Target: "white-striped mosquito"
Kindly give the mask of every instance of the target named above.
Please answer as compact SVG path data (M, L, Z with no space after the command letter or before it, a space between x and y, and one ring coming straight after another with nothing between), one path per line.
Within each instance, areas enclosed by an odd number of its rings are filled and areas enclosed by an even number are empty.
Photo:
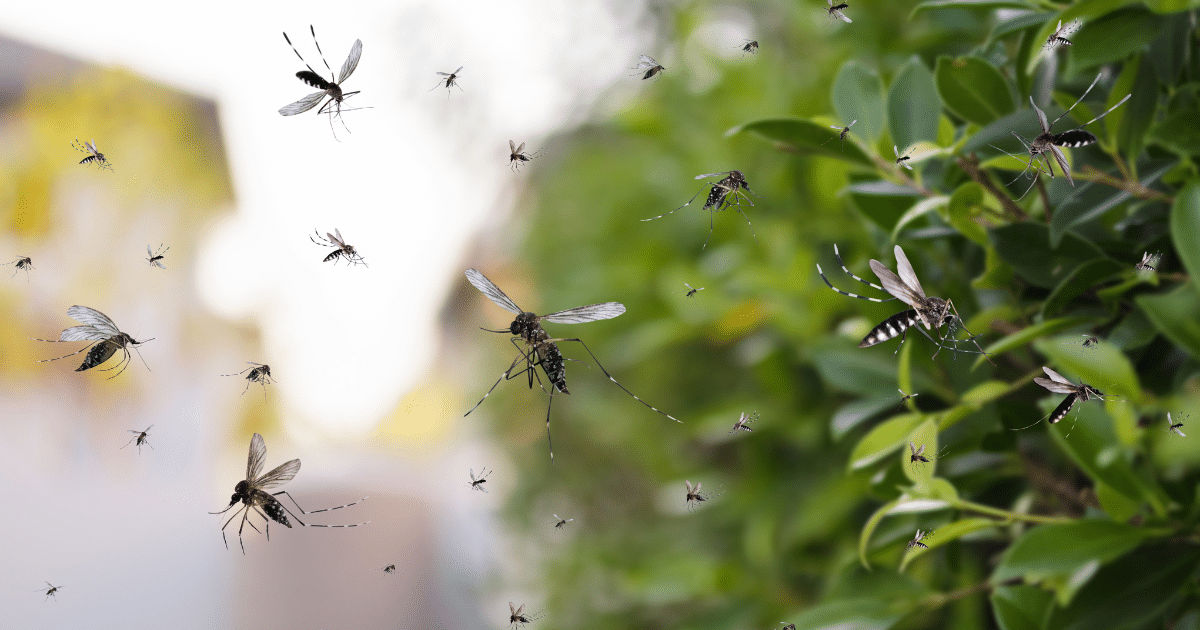
M517 147L512 140L509 140L510 152L510 168L515 171L525 162L528 162L536 158L540 155L541 151L530 154L524 151L526 143L524 141Z
M316 113L321 114L329 114L331 129L333 131L332 119L336 117L342 123L344 128L349 132L341 115L343 111L352 111L366 107L342 109L342 102L361 91L344 92L341 86L355 70L361 58L362 48L361 40L356 39L347 58L340 69L335 82L333 72L325 59L315 36L315 29L310 24L310 31L321 59L331 74L331 80L326 80L306 62L284 32L285 39L298 57L305 65L308 70L296 72L296 77L306 84L321 90L283 107L278 110L281 115L286 116L296 115L310 110L318 105L327 95L330 99Z
M100 168L105 168L112 171L111 163L106 159L105 154L101 153L97 148L94 139L89 142L79 143L77 137L75 141L72 145L73 148L88 155L78 163L81 164L87 164L94 161Z
M638 64L632 69L636 70L640 73L644 72L641 80L647 80L665 71L665 68L651 57L643 54L639 56Z
M853 21L843 13L842 10L848 8L848 4L844 2L840 2L835 5L833 0L827 0L829 6L827 10L830 21L838 19L850 24Z
M462 91L462 89L457 82L458 76L462 71L464 66L461 66L452 73L434 72L439 75L445 77L445 79L440 79L430 91L438 88L444 86L448 89L447 96L449 96L449 87L459 87L460 91Z
M914 307L888 318L871 330L857 347L866 348L900 336L902 345L906 339L907 330L913 327L939 346L934 357L944 348L956 352L987 355L975 341L975 337L966 328L951 301L936 297L926 297L910 263L899 245L894 247L899 277L880 262L872 259L869 263L871 268L883 283L882 288L853 274L844 264L835 244L835 256L843 270L853 278L878 290L885 291L895 297L887 299L872 298L849 293L834 287L824 275L819 263L817 269L824 282L835 292L850 297L879 303L883 303L898 299ZM952 335L954 327L961 327L970 336L965 340L954 339ZM960 341L971 341L978 351L961 350L957 347ZM948 326L947 335L942 335L940 330L942 326ZM925 331L938 331L936 340ZM953 344L954 348L946 348L947 341ZM899 344L893 356L899 351ZM917 324L925 326L922 330Z
M689 284L685 282L685 286L688 289L685 295L685 297L691 298L699 291L705 290L705 287L695 288Z
M119 350L123 353L123 358L117 366L100 370L105 371L120 368L110 379L120 375L131 360L130 348L137 350L136 346L151 340L136 341L129 335L120 331L112 320L99 311L83 306L76 305L68 308L67 315L84 325L71 327L62 331L59 340L34 339L39 341L54 342L92 341L79 351L59 357L36 362L45 362L66 358L88 350L85 360L75 371L84 371L95 367L105 362Z
M543 315L525 312L478 270L468 269L465 274L468 280L494 303L517 316L507 330L484 330L488 332L511 334L510 342L521 352L480 401L466 413L464 417L479 407L500 383L526 373L530 390L536 377L540 385L542 383L535 369L540 365L552 386L548 392L550 399L547 407L546 424L551 460L553 460L552 442L550 438L550 414L555 391L569 395L565 375L565 359L556 343L569 341L580 343L608 378L631 397L652 410L676 422L680 421L641 399L622 385L606 370L586 344L580 338L551 338L540 325L542 321L563 324L575 324L614 318L625 312L625 306L616 302L598 303ZM524 341L524 348L516 344L517 340ZM513 373L523 362L525 367Z
M752 55L757 53L759 49L759 44L757 40L746 40L744 44L741 49L744 54L748 53Z
M161 262L164 258L166 253L170 248L169 246L164 250L161 243L158 251L151 251L150 245L147 246L148 260L150 266L156 266L162 269L166 269L165 265Z
M469 470L471 479L470 486L472 489L487 493L487 489L483 486L486 482L486 477L492 473L485 468L481 468L481 473L477 478L472 469Z
M1095 399L1103 401L1105 394L1097 389L1084 383L1075 384L1070 381L1050 368L1044 366L1043 370L1050 378L1035 377L1034 382L1051 392L1066 394L1068 395L1049 415L1049 424L1055 424L1063 419L1077 402L1084 402ZM1039 421L1025 427L1011 430L1022 430L1027 429L1039 423Z
M752 201L742 190L748 191L753 194L743 173L737 170L698 175L695 180L721 176L719 181L705 183L710 189L702 210L710 211L710 231L701 249L705 249L713 231L712 213L723 211L733 204L746 220L751 230L753 239L757 240L751 223L741 208L740 201L744 198L750 206L754 206ZM685 207L689 206L704 189L703 186L687 203L665 214L642 220L650 221L665 217Z
M906 149L906 153L902 156L895 144L893 150L896 157L895 163L909 170L914 170L912 166L908 162L911 158L910 151Z
M1158 265L1162 255L1161 252L1151 253L1149 252L1145 252L1140 262L1135 265L1135 269L1139 271L1155 271Z
M1184 423L1189 416L1183 416L1176 423L1172 419L1169 411L1167 414L1167 431L1172 432L1182 437L1186 437L1186 436L1181 429Z
M151 425L142 431L132 430L128 430L128 432L134 435L120 450L125 448L136 441L136 446L138 447L139 455L140 457L140 448L144 445L153 448L148 441L148 431L155 425Z
M702 482L698 482L694 487L690 484L690 480L685 480L686 493L685 500L688 511L694 511L695 507L700 503L711 499L724 493L722 492L716 495L701 493Z
M42 588L37 590L37 592L41 592L47 594L44 601L48 601L49 596L55 596L57 602L56 592L64 586L55 586L47 581L47 588Z
M1047 43L1043 46L1044 50L1051 50L1061 46L1071 46L1074 44L1065 36L1073 34L1080 27L1081 23L1080 18L1068 23L1065 27L1060 19L1056 29L1047 39Z
M335 249L325 257L322 262L334 261L335 266L339 258L344 258L350 264L356 265L360 264L367 266L362 256L357 252L353 246L346 243L341 235L339 230L335 227L335 233L327 233L325 237L321 237L319 233L314 228L314 233L321 242L319 242L311 236L309 238L313 242L324 247L330 247Z
M246 373L245 379L247 383L242 395L244 396L251 384L257 382L263 387L265 397L265 385L270 384L273 382L269 365L252 362L247 361L247 364L253 366L236 373L228 374L224 374L221 376L239 376Z
M930 531L923 532L918 529L913 539L908 542L906 549L912 550L915 547L919 547L924 549L928 549L928 546L922 542L932 536L934 532Z
M556 522L554 526L559 529L563 529L568 522L573 522L574 518L567 519L560 517L556 514L553 514Z
M742 412L730 431L728 433L733 433L739 431L752 432L752 429L747 425L751 422L755 421L759 419L759 414L756 412L749 414Z
M381 569L383 570L382 571L386 573L391 574L396 572L396 568L395 564L391 564Z
M838 136L843 152L844 150L844 140L850 132L851 127L858 121L855 118L851 123L843 127L837 126L829 126L832 129L841 131ZM834 139L832 137L821 144L823 146Z
M4 263L4 266L10 265L14 265L14 272L13 276L14 278L18 271L24 270L27 274L27 282L28 280L28 272L30 269L34 269L31 258L26 256L22 256L10 263Z
M519 607L515 607L513 602L509 602L510 612L509 624L514 628L519 628L536 620L542 617L540 613L534 613L524 614L525 603Z
M238 532L240 545L245 555L244 543L242 536L245 524L249 523L254 531L258 529L249 519L252 510L264 518L266 535L269 542L269 524L272 519L290 529L289 515L302 527L349 528L367 524L361 523L346 525L305 524L275 497L285 495L290 499L301 513L307 515L349 507L369 498L365 497L349 504L312 511L304 511L287 491L269 493L265 491L279 486L293 479L300 469L301 463L298 458L288 461L262 475L266 452L265 442L260 434L255 433L251 439L245 479L237 483L229 505L225 510L209 514L224 514L240 502L244 504L222 526L222 537L228 550L225 528L238 516L242 516Z

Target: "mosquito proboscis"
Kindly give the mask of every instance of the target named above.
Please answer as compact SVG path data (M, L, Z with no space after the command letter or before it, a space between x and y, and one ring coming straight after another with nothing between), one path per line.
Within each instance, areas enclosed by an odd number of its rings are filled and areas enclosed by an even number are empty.
M1066 416L1077 402L1084 402L1095 399L1104 401L1105 394L1099 390L1084 383L1075 384L1050 368L1044 366L1043 370L1049 378L1035 377L1033 382L1054 393L1068 394L1049 416L1049 424L1056 424ZM1027 429L1041 422L1040 418L1038 421L1025 427L1009 430L1022 430ZM1070 435L1070 429L1064 438Z
M536 158L540 155L541 151L530 154L524 151L526 144L524 141L517 147L512 140L509 140L510 152L510 168L516 172L523 163L528 162Z
M463 91L461 87L457 82L458 77L465 66L461 66L452 73L436 72L435 73L446 78L440 79L436 85L428 91L432 91L444 85L447 89L447 96L449 96L449 87L459 87L460 91Z

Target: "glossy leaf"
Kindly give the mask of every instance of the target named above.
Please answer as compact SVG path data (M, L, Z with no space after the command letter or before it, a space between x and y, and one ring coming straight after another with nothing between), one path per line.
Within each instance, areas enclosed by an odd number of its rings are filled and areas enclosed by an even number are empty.
M772 142L779 149L804 154L816 154L841 160L863 166L871 166L872 162L855 142L848 140L843 144L839 139L839 132L831 129L829 125L798 118L777 118L751 122L732 128L726 132L726 136L748 132Z
M1105 256L1095 244L1069 233L1065 234L1056 246L1050 246L1048 225L1027 222L999 227L989 232L990 239L999 256L1027 281L1036 286L1051 288L1056 287L1069 272L1082 263Z
M1103 118L1108 138L1115 138L1117 147L1127 160L1135 160L1141 151L1146 133L1157 118L1158 96L1158 84L1156 75L1149 61L1144 54L1126 63L1124 69L1110 92L1106 107L1113 107L1127 94L1131 95L1129 100Z
M1018 0L925 0L914 7L909 17L911 19L921 12L942 9L1002 9L1007 8L1011 9L1032 8L1029 3Z
M834 109L841 120L839 124L846 124L854 120L859 120L852 129L852 133L856 133L867 140L867 144L874 144L883 132L885 125L885 100L882 80L875 71L865 68L855 61L851 60L843 64L834 80L832 90L832 98Z
M1114 277L1125 271L1125 266L1105 257L1086 262L1072 270L1059 284L1045 300L1042 307L1041 316L1046 317L1056 315L1065 308L1072 300L1094 288L1097 284Z
M919 141L935 141L937 137L938 123L942 105L937 93L933 75L918 57L913 57L899 69L888 93L888 115L890 134L895 144L904 150Z
M1090 22L1075 35L1070 53L1072 65L1081 68L1092 68L1126 58L1130 55L1146 48L1158 34L1163 18L1141 8L1131 8L1107 14Z
M1200 290L1200 179L1193 179L1179 192L1171 209L1170 218L1170 231L1175 250L1188 273L1194 286Z
M1187 109L1173 112L1167 116L1156 125L1150 135L1152 141L1173 151L1186 155L1200 155L1200 125L1195 124L1196 120L1200 119L1200 109Z
M919 557L964 536L980 531L997 527L998 523L994 520L983 518L966 518L939 526L933 534L922 541L928 548L913 547L906 550L901 561L899 570L903 572L909 563Z
M1093 321L1093 318L1082 316L1075 316L1046 320L1029 326L1007 336L985 347L985 351L990 353L1001 354L1033 342L1038 339ZM975 363L975 367L985 361L984 357L980 356Z
M1043 622L1053 604L1053 595L1040 587L1021 585L1023 586L997 586L992 592L990 600L997 625L1002 630L1044 630Z
M923 421L924 417L920 412L896 416L883 422L875 427L862 438L851 453L849 463L849 470L855 470L868 466L891 454L901 447L907 447L907 438L914 428Z
M1015 111L1014 97L1008 83L998 70L986 61L977 57L964 57L954 58L943 56L938 58L934 72L940 97L950 111L967 121L980 125L985 125Z
M796 627L817 630L832 630L850 628L858 630L885 630L892 627L910 610L914 603L895 605L870 597L838 600L816 605L791 619Z
M1181 287L1170 293L1138 296L1135 300L1137 304L1156 328L1172 342L1190 354L1193 358L1200 359L1200 295L1194 281Z

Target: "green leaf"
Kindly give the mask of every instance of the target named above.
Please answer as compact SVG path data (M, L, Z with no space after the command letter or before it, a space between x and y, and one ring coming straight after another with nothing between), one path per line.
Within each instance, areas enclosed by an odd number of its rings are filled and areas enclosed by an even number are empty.
M1200 155L1200 126L1194 122L1200 118L1200 109L1185 109L1173 112L1165 117L1153 130L1150 134L1150 139L1156 143L1178 153L1186 155Z
M894 500L884 504L874 512L864 525L860 532L860 536L858 548L860 563L866 568L870 569L870 564L867 556L870 540L875 530L886 515L903 500L905 500L906 496L901 496Z
M875 144L884 130L885 106L882 80L874 70L865 68L852 60L843 64L834 80L832 90L832 98L834 109L844 125L854 120L858 120L852 131L866 139L869 145Z
M1105 258L1099 258L1087 262L1075 268L1064 278L1043 303L1041 314L1043 318L1055 315L1069 304L1073 299L1086 292L1096 285L1123 272L1126 268L1115 261Z
M1170 214L1170 231L1175 250L1188 273L1195 287L1200 288L1200 179L1193 179L1178 193Z
M1029 326L1017 332L1010 334L984 348L987 353L1002 354L1015 348L1023 346L1036 340L1083 324L1096 321L1095 317L1075 316L1048 320ZM975 367L982 363L985 359L982 355L976 360Z
M1066 233L1057 245L1049 247L1049 227L1043 224L1024 222L999 227L989 231L989 239L1003 261L1009 264L1020 276L1033 285L1049 289L1057 286L1066 275L1077 266L1089 260L1105 257L1104 253L1094 244L1071 233Z
M1200 8L1200 0L1145 0L1146 6L1157 13L1178 13Z
M852 628L856 630L885 630L893 626L915 606L917 600L902 600L898 602L890 603L874 597L863 597L854 599L840 599L816 605L792 619L797 628L816 630L830 630Z
M831 437L835 442L840 440L847 433L866 420L883 411L890 408L894 410L896 406L896 396L888 396L884 398L871 398L853 401L846 404L837 410L830 421L830 429Z
M949 523L941 526L927 538L921 540L929 549L920 548L915 546L906 550L900 564L899 569L901 573L911 561L919 557L966 535L986 529L997 527L998 523L990 519L982 518L968 518Z
M1140 384L1132 363L1126 355L1111 344L1101 344L1088 348L1073 342L1078 341L1078 337L1038 340L1034 345L1038 352L1050 360L1052 369L1059 371L1068 371L1088 383L1120 396L1130 403L1139 404L1142 396Z
M979 57L964 57L954 58L943 56L938 58L935 69L936 83L940 97L950 111L965 120L982 126L1015 111L1014 97L1008 83L997 69Z
M1011 385L1007 382L995 380L991 380L977 384L961 396L962 404L971 406L976 410L980 409L986 404L991 402L1008 393L1011 389Z
M1070 229L1078 225L1099 217L1114 207L1131 199L1132 195L1127 191L1091 182L1085 182L1077 186L1067 198L1062 201L1054 212L1050 225L1050 243L1056 247ZM1155 182L1176 165L1176 160L1159 159L1149 162L1144 168L1145 175L1140 180L1141 185L1147 187Z
M1030 3L1017 0L926 0L913 8L909 16L910 20L918 14L924 11L942 9L974 9L1021 8L1030 9L1035 8Z
M991 224L984 212L984 196L982 187L973 182L967 182L958 187L951 197L948 206L949 222L964 236L979 245L987 247L988 243L987 231L981 223Z
M943 107L937 93L933 75L917 56L913 56L898 72L888 94L888 110L890 133L895 145L901 148L907 148L918 141L936 141L939 116Z
M856 470L870 465L889 455L898 449L906 446L908 436L919 423L925 418L920 412L896 416L877 425L860 440L850 455L849 470Z
M778 149L805 154L814 154L838 159L858 165L873 166L872 162L859 146L848 138L844 145L838 140L840 133L827 125L800 118L777 118L750 122L730 129L725 134L729 136L744 132L750 132L774 143Z
M909 448L902 448L900 452L902 468L906 476L919 488L928 488L936 470L936 466L939 460L938 425L932 420L927 420L916 427L908 436ZM912 462L910 452L912 444L919 449L924 448L923 454L931 462Z
M1159 33L1164 18L1139 7L1115 11L1088 23L1072 39L1074 45L1070 47L1070 66L1075 69L1091 68L1124 59L1148 46Z
M1171 293L1139 296L1134 300L1157 329L1175 344L1186 351L1195 359L1200 359L1200 296L1194 282L1183 285Z
M993 590L990 599L997 624L1001 630L1044 630L1042 623L1048 614L1054 598L1048 591L1034 586L1021 586L998 586Z
M1174 85L1179 79L1180 73L1186 62L1189 44L1189 34L1191 29L1190 16L1184 12L1168 18L1167 24L1163 27L1158 36L1151 44L1148 57L1153 66L1159 82L1165 85ZM1200 0L1195 3L1200 6Z
M900 231L909 223L929 212L945 206L948 202L950 198L946 196L939 195L920 200L900 217L892 231L891 238L894 243L898 239Z
M1128 94L1132 95L1126 103L1109 113L1104 120L1108 138L1115 138L1117 146L1129 162L1135 162L1143 146L1145 134L1157 118L1158 94L1158 86L1156 74L1144 54L1125 62L1123 71L1111 90L1106 107L1112 107Z

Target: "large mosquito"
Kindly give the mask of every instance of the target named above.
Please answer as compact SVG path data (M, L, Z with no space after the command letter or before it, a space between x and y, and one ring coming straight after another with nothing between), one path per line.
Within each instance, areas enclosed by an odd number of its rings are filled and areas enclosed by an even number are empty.
M123 372L131 360L130 348L151 340L136 341L129 335L120 331L112 320L99 311L83 306L76 305L68 308L67 315L84 325L71 327L62 331L59 340L34 339L39 341L54 342L92 341L80 350L61 357L37 361L42 362L57 360L75 355L88 349L84 362L75 371L84 371L95 367L105 362L119 350L123 353L123 358L117 366L101 370L106 371L120 367L119 371L108 379L114 378Z
M27 274L27 282L28 280L28 271L33 268L31 257L22 256L12 262L3 264L5 266L10 265L14 265L14 272L13 276L14 278L18 271L24 270Z
M835 5L833 0L827 0L829 6L827 10L830 20L839 19L847 23L851 23L853 21L843 13L842 10L848 8L848 4L844 2L840 2Z
M871 298L846 292L834 287L824 275L819 263L818 271L826 285L839 294L872 302L883 303L898 299L914 308L889 317L869 332L858 347L867 348L901 335L901 346L906 338L907 330L920 323L925 329L915 328L938 345L934 358L949 340L953 345L952 351L987 355L975 341L975 337L965 327L952 302L941 298L926 296L908 259L899 245L894 248L899 273L899 277L873 258L869 263L871 268L883 283L882 287L860 278L847 269L835 244L835 256L845 272L858 281L895 296L888 299ZM955 326L963 328L969 335L968 339L976 346L977 351L958 350L959 340L952 338L952 330ZM938 339L934 339L926 331L938 331ZM948 333L943 336L940 331L942 326L948 326ZM899 350L899 344L893 355Z
M514 171L519 170L519 168L524 162L528 162L538 157L541 151L530 154L524 151L526 144L524 141L517 147L512 140L509 140L510 152L510 166Z
M1034 382L1051 392L1067 394L1066 398L1052 411L1049 417L1049 422L1054 425L1063 419L1077 402L1085 402L1093 399L1104 400L1105 394L1097 389L1084 383L1075 384L1048 367L1043 367L1044 372L1051 378L1034 377ZM1034 426L1037 422L1021 429L1013 430L1022 430Z
M171 248L169 246L164 250L161 243L160 248L156 251L152 251L150 245L147 245L148 261L151 266L156 266L162 269L166 269L165 265L161 262L165 257L165 253Z
M132 430L127 431L135 435L121 449L125 448L136 441L136 446L138 447L139 455L140 457L140 448L144 445L153 448L148 441L148 431L155 425L151 425L142 431Z
M73 148L88 155L78 163L81 164L87 164L94 161L100 168L105 168L112 171L111 163L106 159L105 155L97 149L94 139L89 142L80 143L77 137L75 141L72 145Z
M245 379L247 384L243 392L243 397L251 384L257 382L263 387L265 397L265 385L273 383L269 365L252 362L247 361L247 364L253 366L236 373L228 374L224 374L221 376L239 376L246 373Z
M487 489L483 486L487 481L486 477L490 475L491 473L487 471L486 467L481 469L481 473L477 478L472 469L469 470L471 480L470 485L472 489L486 493Z
M1047 41L1043 48L1046 50L1051 50L1061 46L1072 46L1073 44L1066 36L1075 32L1081 26L1081 20L1077 19L1069 23L1064 27L1060 19L1056 29L1047 39Z
M42 592L46 594L45 601L48 601L49 596L55 596L57 602L56 592L64 586L55 586L47 581L47 588L42 588L37 590L37 592Z
M265 491L279 486L294 478L301 466L300 459L295 459L285 462L264 475L262 471L266 452L265 442L260 434L255 433L251 440L245 479L237 483L229 505L225 510L209 514L224 514L241 501L242 505L222 527L222 536L228 550L225 529L240 513L242 517L238 532L240 545L245 555L244 543L242 535L245 524L249 523L254 530L259 531L249 518L252 510L264 518L266 533L269 542L269 522L273 520L291 529L288 514L300 525L306 527L341 528L356 527L367 523L344 525L306 524L274 497L282 494L288 496L301 513L306 515L350 507L370 497L365 497L354 502L336 507L310 511L304 511L287 491L269 493Z
M850 132L851 127L858 121L855 119L850 123L844 127L836 126L836 125L829 127L832 129L841 131L840 132L838 137L841 142L841 147L844 152L844 140ZM834 138L831 138L820 145L823 146Z
M555 391L569 395L565 375L565 359L556 343L569 341L580 343L609 380L646 407L676 422L680 421L641 399L618 382L601 364L585 342L578 338L551 338L540 325L542 321L563 324L575 324L614 318L625 312L625 306L616 302L599 303L541 315L524 311L479 271L469 268L465 273L468 280L494 303L517 316L507 330L486 330L490 332L511 334L510 342L519 349L520 354L479 402L466 413L464 417L476 409L503 380L509 380L526 372L530 389L537 376L536 369L539 364L552 385L548 393L550 397L547 409L546 424L551 460L553 460L552 442L550 438L550 413ZM523 363L524 368L514 373L518 366ZM518 346L517 340L524 341L524 347Z
M737 170L695 176L695 180L721 176L719 181L706 183L710 188L705 204L702 209L710 212L710 231L701 249L705 249L713 231L713 213L722 211L732 205L736 206L737 210L745 218L755 240L757 240L751 223L741 208L740 202L743 198L753 207L753 202L742 190L748 191L753 194L743 173ZM641 221L650 221L665 217L674 212L690 205L704 189L703 186L687 203L665 214L650 218Z
M640 72L645 71L641 80L647 80L665 71L664 67L651 57L643 54L639 56L638 64L633 69Z
M1186 437L1186 436L1181 429L1188 416L1181 417L1176 423L1172 419L1169 411L1167 414L1167 431L1172 432L1182 437Z
M465 66L460 66L458 69L451 73L437 72L435 73L446 78L439 80L437 84L429 91L436 89L444 85L448 90L447 94L449 97L449 87L459 87L460 91L462 91L462 89L457 82L458 77Z
M291 116L305 112L317 106L327 96L331 98L316 113L321 114L330 114L331 132L333 129L332 120L335 116L342 123L344 128L350 133L341 116L342 111L353 111L350 109L342 110L342 102L361 91L343 92L341 84L349 78L356 68L361 57L362 49L361 40L356 39L347 58L340 69L335 82L333 72L324 58L316 38L314 28L310 24L310 30L321 59L331 73L331 80L326 80L308 65L284 31L284 37L297 56L305 65L308 70L296 72L296 77L305 83L321 90L283 107L278 110L282 116Z
M319 233L314 228L314 233L321 242L319 242L311 236L309 237L312 242L321 246L334 248L334 250L325 257L322 262L334 261L335 265L339 258L343 258L350 264L356 265L360 264L367 266L362 256L357 252L353 246L346 243L339 231L336 227L334 233L326 233L326 237L321 237Z

